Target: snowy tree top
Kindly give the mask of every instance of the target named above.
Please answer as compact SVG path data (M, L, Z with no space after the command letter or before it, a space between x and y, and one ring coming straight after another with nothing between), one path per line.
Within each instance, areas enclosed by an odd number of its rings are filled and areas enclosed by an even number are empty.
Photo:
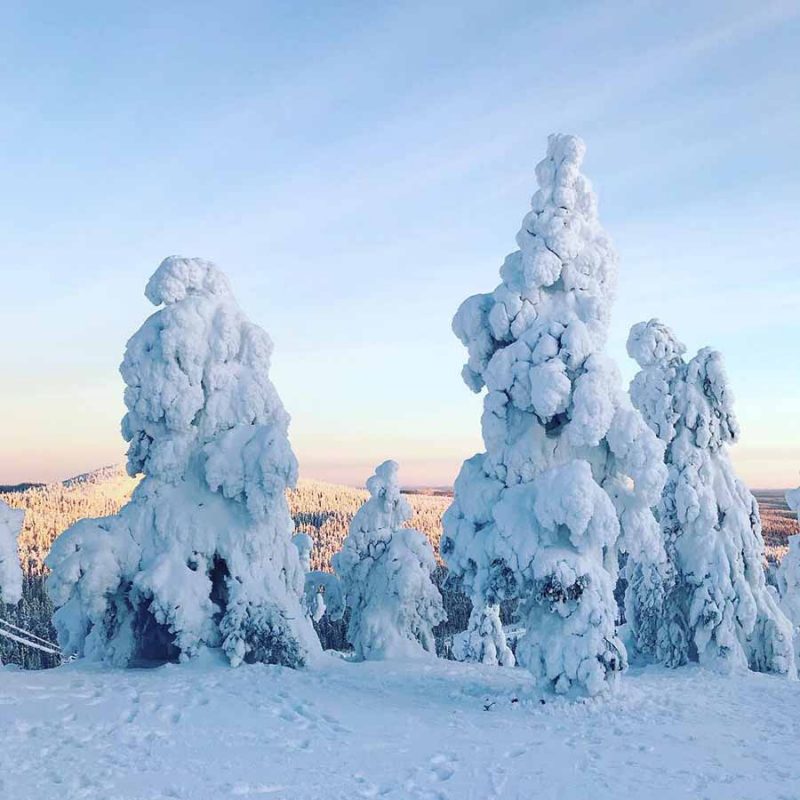
M681 358L686 351L685 345L677 339L670 328L654 318L646 322L641 322L632 326L627 341L627 353L643 368L659 364L669 364Z
M581 139L570 135L554 134L549 137L546 157L536 167L537 189L516 239L519 249L507 257L500 271L502 282L491 294L474 295L463 303L453 321L453 331L469 350L469 360L463 372L464 381L476 392L488 381L486 373L494 354L507 346L521 342L509 358L537 363L548 360L559 348L568 368L575 369L604 344L616 280L616 254L598 219L596 199L588 179L579 172L586 148ZM558 398L550 397L551 401L558 405Z
M715 448L738 441L739 427L733 407L734 399L724 367L722 356L718 351L708 347L703 348L687 363L683 357L687 348L677 338L670 328L656 319L633 325L627 341L628 352L642 368L630 387L635 406L645 411L645 416L662 438L669 443L678 431L675 425L680 417L698 446Z
M231 288L227 278L212 262L198 258L187 258L179 256L172 256L165 258L146 285L145 296L155 305L167 305L182 300L189 294L227 295L231 293Z
M132 475L142 472L173 483L183 477L191 459L199 459L202 447L233 428L263 426L258 432L240 432L239 443L254 435L261 442L250 444L250 451L267 444L267 440L283 441L290 421L268 376L273 345L265 331L245 318L231 292L227 277L208 260L171 257L163 261L147 284L146 294L154 304L163 304L130 339L120 370L126 384L125 401L128 411L122 423L123 437L129 442L128 471ZM295 479L287 475L288 484L293 485Z
M358 511L351 522L350 532L360 531L367 532L382 529L397 529L412 517L412 507L401 494L398 479L398 463L389 459L377 467L373 476L369 478L366 485L371 496Z

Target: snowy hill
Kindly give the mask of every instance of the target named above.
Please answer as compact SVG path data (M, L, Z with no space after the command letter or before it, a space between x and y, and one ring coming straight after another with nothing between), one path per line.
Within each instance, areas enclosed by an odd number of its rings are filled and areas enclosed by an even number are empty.
M115 514L129 498L138 481L129 477L121 465L104 467L57 483L36 485L23 489L0 493L0 499L12 506L26 511L23 530L19 538L20 559L26 574L21 606L5 612L10 621L51 641L56 637L50 623L52 607L43 590L41 575L43 561L56 537L67 527L80 519ZM289 506L297 528L311 534L316 544L311 557L312 569L329 570L331 556L341 548L351 520L368 495L366 491L347 486L301 479L296 489L288 491ZM451 500L446 496L415 493L407 496L414 512L410 524L427 535L437 553L441 529L441 516ZM0 661L16 663L29 667L52 666L53 660L45 654L25 649L11 640L0 639Z
M19 541L21 561L27 570L34 573L41 572L41 563L57 535L80 518L114 515L129 498L139 480L129 477L121 465L103 467L54 484L35 484L0 488L0 499L13 507L26 509L24 528ZM312 557L312 569L329 569L330 558L341 546L353 515L368 496L366 491L349 486L301 479L297 488L288 492L290 508L297 528L312 534L316 544ZM409 524L426 534L437 552L441 529L441 515L451 500L444 494L427 494L415 491L408 496L415 514Z
M614 697L575 705L549 699L542 705L526 671L441 661L349 663L329 655L321 667L309 672L257 665L230 669L208 656L199 663L122 671L80 664L34 673L0 668L0 796L8 798L154 800L214 800L243 797L301 800L368 798L479 800L579 800L629 799L788 800L800 797L796 720L800 714L800 694L797 683L753 673L726 679L698 668L631 670Z

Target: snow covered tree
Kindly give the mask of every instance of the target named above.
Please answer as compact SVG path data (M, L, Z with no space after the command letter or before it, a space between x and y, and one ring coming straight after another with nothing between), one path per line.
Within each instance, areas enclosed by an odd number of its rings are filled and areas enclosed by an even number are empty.
M402 527L412 516L411 506L401 495L397 479L398 464L392 460L380 464L366 485L371 496L354 516L342 549L333 559L334 569L339 578L350 614L347 636L358 658L374 660L420 656L426 651L435 653L433 628L446 619L441 596L431 578L435 565L434 553L425 536L418 531Z
M338 621L343 618L346 608L346 602L338 576L332 573L320 571L311 571L306 574L304 600L304 607L307 613L314 622L319 622L326 614L331 621Z
M292 537L293 526L284 490L296 483L297 465L287 437L289 418L269 378L272 344L266 333L243 317L226 278L211 262L170 256L159 267L146 286L146 297L159 308L129 341L120 371L126 384L123 436L129 443L127 467L129 474L145 473L130 501L114 516L79 521L56 540L46 562L50 570L47 588L57 610L53 619L64 651L124 665L143 660L188 659L204 646L221 647L234 666L244 661L303 666L321 647L301 604L304 575Z
M452 654L457 661L468 661L501 666L514 666L516 662L513 652L507 644L500 617L499 605L493 604L473 605L466 630L455 635L453 639Z
M299 532L292 537L292 541L297 550L302 569L306 573L310 571L311 555L314 545L314 541L310 535L304 532Z
M738 440L739 430L733 409L733 399L719 352L704 347L688 362L684 359L685 347L668 328L656 319L634 325L628 339L628 351L642 369L631 382L631 400L666 446L665 459L669 474L658 510L670 568L658 631L658 659L674 667L692 660L725 669L748 666L756 671L795 674L791 627L766 585L764 548L759 511L754 497L734 473L726 447Z
M311 570L311 554L315 544L313 538L305 532L299 532L292 539L299 554L301 565L305 573L304 588L302 605L306 614L315 622L319 622L326 613L332 621L341 620L345 611L345 599L342 593L340 581L336 575L331 573Z
M796 664L800 663L800 534L796 534L788 538L789 550L782 558L777 572L777 578L781 609L792 624Z
M651 509L659 499L665 476L662 446L630 404L615 365L603 354L616 275L616 255L598 220L595 196L580 169L586 146L574 136L551 135L546 156L535 168L539 186L517 237L518 250L507 257L500 271L501 283L492 293L473 296L460 305L452 329L468 349L469 358L462 375L476 393L486 386L482 430L486 452L466 460L457 479L453 504L445 514L441 551L451 571L461 576L476 608L495 605L504 598L517 598L526 633L517 648L517 660L554 692L593 695L604 690L627 663L626 649L616 633L617 606L614 596L620 552L627 552L629 566L657 572L664 559L659 530ZM652 606L648 582L633 581L629 607L642 610ZM497 625L475 626L488 640L486 650L505 646ZM634 624L634 641L647 635L647 629Z
M781 608L793 626L796 663L800 668L800 534L796 534L789 537L788 542L789 547L788 551L782 558L777 573L777 578ZM786 491L786 500L789 508L800 516L800 488Z
M13 509L0 500L0 602L8 604L17 604L22 596L22 572L19 561L17 539L22 528L24 516L24 511L20 509Z

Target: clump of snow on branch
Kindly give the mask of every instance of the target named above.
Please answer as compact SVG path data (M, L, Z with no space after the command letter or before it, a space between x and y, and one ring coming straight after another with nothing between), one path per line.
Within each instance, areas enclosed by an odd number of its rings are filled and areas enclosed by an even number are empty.
M63 650L118 664L192 657L203 646L222 647L232 664L257 661L300 666L319 650L319 642L300 606L305 573L291 538L293 527L284 490L297 482L297 464L287 438L289 418L269 378L272 344L266 332L243 317L224 275L209 261L171 257L163 262L147 284L146 296L160 307L129 340L122 365L127 411L121 427L128 443L128 473L145 473L128 504L115 516L79 521L56 540L46 562L51 571L47 588L57 608L54 621Z
M10 604L17 604L22 596L22 572L19 560L17 539L22 528L24 516L24 511L20 509L13 509L0 500L0 602Z
M350 613L347 636L358 658L371 660L416 657L435 650L433 628L446 619L441 596L431 577L435 564L433 551L425 536L418 531L402 527L412 516L411 506L400 492L397 476L398 465L393 461L386 461L377 467L366 486L371 496L354 516L342 550L333 557L334 570L339 578Z
M719 352L704 347L688 363L684 357L686 349L669 328L655 319L632 326L627 349L642 369L633 379L630 391L633 402L666 445L665 461L670 472L658 510L669 562L669 573L657 636L657 658L670 666L696 661L726 669L745 666L758 671L795 674L791 627L766 585L764 548L759 511L755 498L735 474L726 447L738 440L739 430L733 409L733 399Z
M486 451L466 461L456 482L454 502L445 516L441 552L451 571L462 578L478 610L507 598L519 598L522 621L528 631L518 645L517 659L554 691L595 694L604 690L626 665L626 651L616 632L617 607L613 594L618 572L618 551L627 551L629 567L651 579L631 582L628 607L635 610L634 641L650 636L649 608L657 606L664 558L659 529L650 509L659 499L665 476L663 447L628 401L615 365L603 353L617 272L617 257L598 220L596 198L580 169L586 147L574 136L554 135L548 141L547 156L535 167L539 187L517 237L518 250L507 257L500 271L502 282L492 293L472 296L463 303L452 322L454 331L470 354L462 375L476 393L486 386L482 429ZM504 646L496 625L479 626L476 621L470 638L485 630L486 646L473 651L484 653Z

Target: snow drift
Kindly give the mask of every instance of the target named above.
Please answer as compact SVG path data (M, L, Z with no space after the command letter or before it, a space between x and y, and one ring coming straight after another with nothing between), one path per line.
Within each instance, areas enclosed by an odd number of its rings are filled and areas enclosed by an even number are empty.
M298 551L291 541L293 526L284 491L296 482L297 464L287 438L289 418L268 376L273 345L265 332L245 318L235 301L226 277L208 260L167 257L146 285L146 296L159 308L130 339L121 367L127 410L121 428L129 444L127 467L129 474L145 473L130 502L115 516L80 521L58 537L45 563L52 571L46 587L57 609L54 622L64 651L123 665L143 660L181 660L194 656L202 646L221 647L232 664L256 661L301 666L319 650L319 643L299 603L305 578Z

